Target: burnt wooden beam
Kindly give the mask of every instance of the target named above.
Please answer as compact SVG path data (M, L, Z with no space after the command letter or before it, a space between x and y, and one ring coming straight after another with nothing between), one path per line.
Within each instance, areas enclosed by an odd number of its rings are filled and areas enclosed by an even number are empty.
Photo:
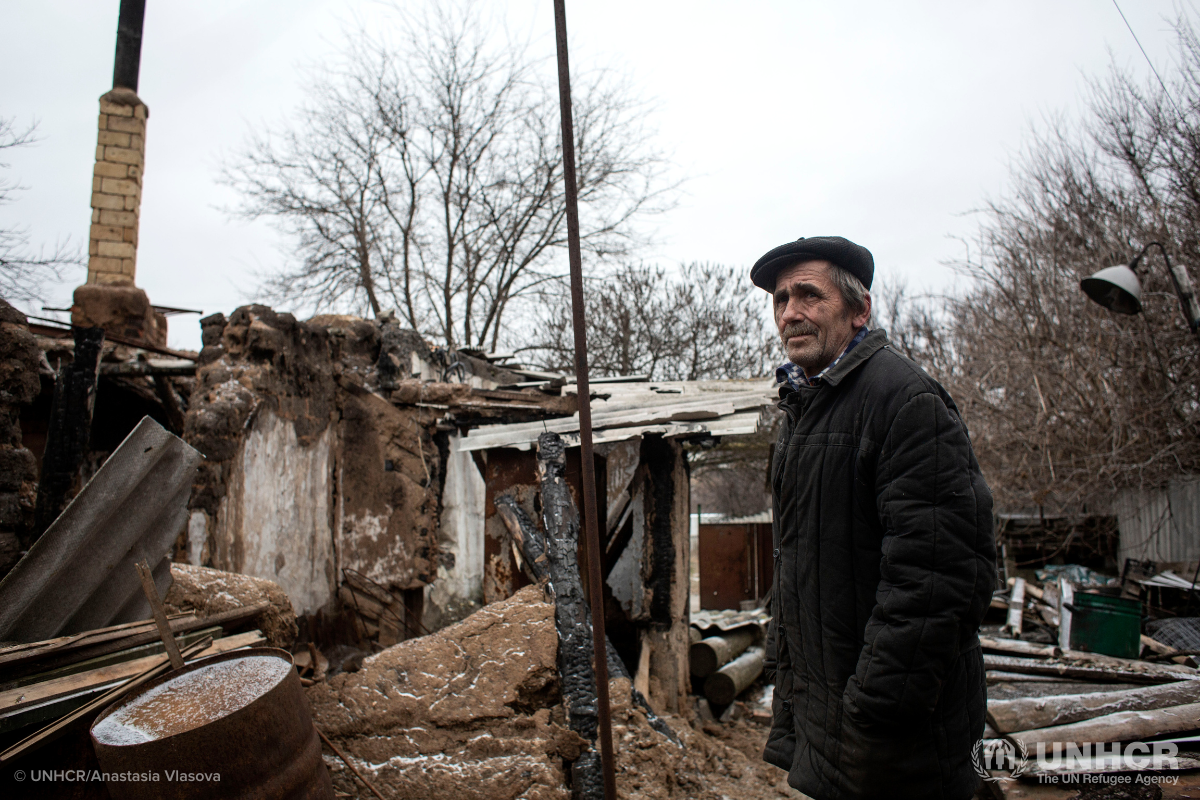
M547 583L550 579L549 560L546 553L546 537L512 495L501 495L494 500L497 511L513 538L514 544L520 551L522 565L531 580L538 583ZM606 660L611 676L630 680L632 701L644 712L651 727L681 747L682 742L672 728L654 712L645 696L632 683L632 678L609 638L605 636Z
M32 544L59 515L81 487L81 467L89 444L98 373L99 360L105 337L104 329L98 327L73 329L75 345L73 361L60 369L57 374L36 502L33 532L27 546Z
M571 765L575 797L596 800L604 799L604 782L600 755L595 748L599 730L596 675L593 666L592 614L586 599L578 565L579 518L565 476L566 448L560 436L545 432L538 439L537 469L542 505L542 516L550 590L555 600L555 623L559 640L558 661L563 697L567 709L570 728L587 740L591 746Z
M160 374L156 374L153 378L156 393L162 405L172 433L182 437L185 423L185 415L170 379Z

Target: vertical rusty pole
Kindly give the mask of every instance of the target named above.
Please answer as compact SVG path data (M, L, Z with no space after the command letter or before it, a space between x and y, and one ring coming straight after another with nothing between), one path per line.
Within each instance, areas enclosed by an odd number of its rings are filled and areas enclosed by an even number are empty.
M554 0L563 156L575 354L575 366L580 422L581 476L587 549L589 604L592 610L594 666L596 680L600 749L606 799L616 800L614 756L612 742L602 578L588 371L585 320L572 113L565 12L565 0Z

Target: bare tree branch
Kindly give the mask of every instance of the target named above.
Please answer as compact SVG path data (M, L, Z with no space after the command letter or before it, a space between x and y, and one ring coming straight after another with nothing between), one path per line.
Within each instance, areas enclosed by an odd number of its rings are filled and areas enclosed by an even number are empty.
M49 249L45 247L34 248L27 228L8 224L0 224L0 296L10 301L31 303L43 300L44 287L49 280L62 280L64 268L82 265L83 261L77 250L70 245L69 240L62 240ZM14 118L0 118L0 151L37 143L35 122L22 129L17 127ZM0 207L14 202L14 195L25 187L8 178L0 178ZM0 161L0 169L10 169L10 163Z
M302 262L269 279L268 286L277 301L377 314L388 304L412 327L451 346L494 347L511 332L511 304L531 299L565 274L566 229L555 82L548 64L530 59L523 43L507 39L477 4L445 2L421 14L397 10L399 35L393 39L361 29L347 39L344 64L319 74L310 100L282 131L259 134L227 162L223 180L243 195L236 216L273 219L295 245ZM583 246L601 260L628 257L641 243L637 220L669 207L674 187L665 179L666 160L648 144L652 135L643 127L644 107L612 74L579 75L575 92L578 165Z

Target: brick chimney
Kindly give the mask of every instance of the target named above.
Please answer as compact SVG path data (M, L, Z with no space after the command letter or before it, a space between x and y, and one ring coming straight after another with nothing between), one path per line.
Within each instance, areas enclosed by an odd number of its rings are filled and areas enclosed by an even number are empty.
M112 90L101 96L96 157L93 175L87 283L75 290L71 324L81 327L103 327L108 334L161 346L166 346L166 316L155 313L145 292L135 286L137 250L148 108L136 94L140 64L140 50L145 0L121 0Z
M136 275L136 255L145 145L145 132L148 110L133 90L116 87L100 98L99 128L91 200L92 214L89 246L88 283L133 283Z

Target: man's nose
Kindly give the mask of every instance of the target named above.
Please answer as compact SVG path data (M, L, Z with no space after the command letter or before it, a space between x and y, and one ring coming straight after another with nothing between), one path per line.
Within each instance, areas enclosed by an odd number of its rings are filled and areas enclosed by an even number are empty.
M789 298L781 314L780 321L786 324L802 321L804 317L801 311L801 304L797 301Z

